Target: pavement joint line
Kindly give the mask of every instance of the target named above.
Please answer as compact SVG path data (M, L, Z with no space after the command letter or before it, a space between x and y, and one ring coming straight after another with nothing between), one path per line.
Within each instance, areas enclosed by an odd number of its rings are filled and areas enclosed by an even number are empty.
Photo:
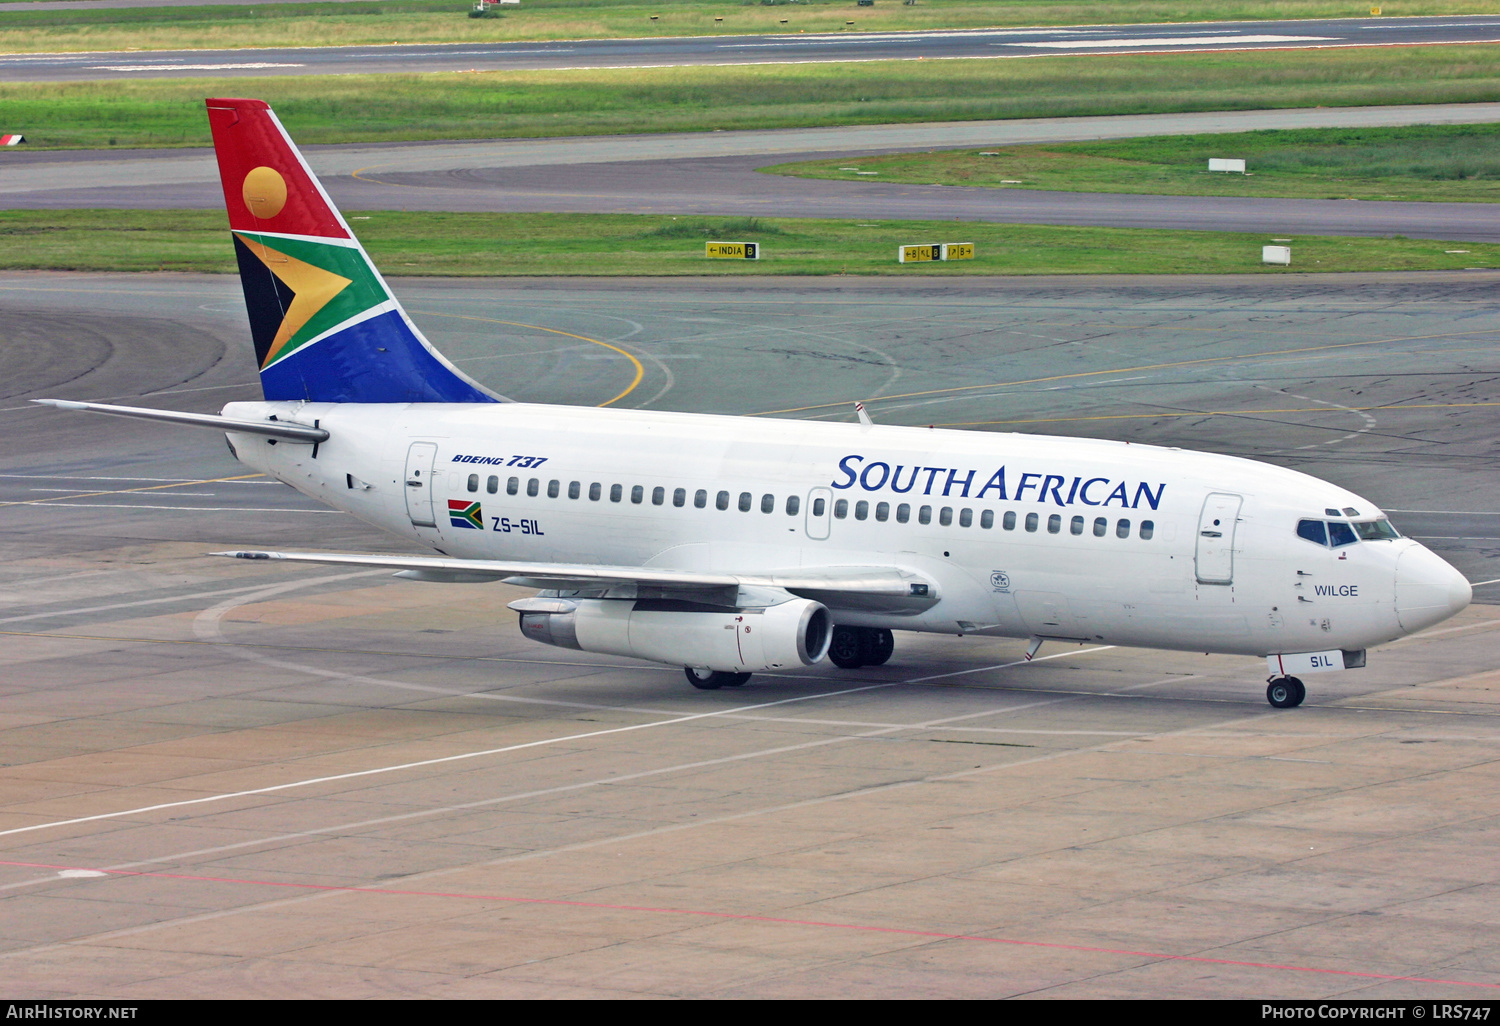
M1046 754L1019 761L918 780L896 781L766 808L655 828L624 835L601 838L518 855L506 856L479 865L430 870L407 878L414 881L449 875L470 869L528 860L692 829L824 804L938 780L966 778L987 772L1044 762L1074 754L1107 752L1124 742L1113 742L1108 744ZM118 930L100 936L50 944L31 949L0 953L0 958L29 953L39 954L68 947L146 933L162 927L183 926L230 917L245 912L264 911L348 892L320 892L299 897L282 899ZM1268 712L1239 717L1204 726L1201 730L1212 730L1239 723L1253 723L1273 715ZM1156 735L1161 737L1199 733L1201 729L1189 727ZM50 877L33 883L53 883L57 878ZM245 842L232 847L242 847L254 842Z
M2 837L233 799L280 792L292 789L444 764L599 737L721 717L728 713L735 713L894 687L918 681L895 681L783 699L734 708L674 716L667 719L591 731L442 757L317 777L259 788L224 793L89 816L29 825L0 831ZM426 686L293 666L301 671L384 686L427 691L432 689ZM285 583L261 589L255 597L271 595L318 583L361 575L350 574ZM223 614L244 601L227 600L199 614L200 621L215 625ZM960 673L1001 667L986 667ZM263 657L255 661L275 662ZM1026 665L1023 660L1009 665ZM1076 654L1068 652L1050 658Z
M1161 370L1218 363L1235 363L1280 356L1299 355L1405 342L1466 337L1493 333L1493 329L1439 333L1430 335L1410 335L1263 352L1227 355L1109 369L1068 373L1034 378L928 390L871 397L863 400L867 403L976 391L982 389L1044 383L1090 377L1110 376L1150 370ZM746 416L772 416L847 406L853 399L839 402L828 402L800 407L751 413Z
M1282 963L1277 963L1032 940L883 925L761 915L717 910L610 903L516 895L433 891L212 876L195 874L85 869L110 876L141 877L177 881L264 887L342 895L363 894L396 897L418 897L551 906L690 917L913 937L928 941L962 941L1086 953L1128 956L1158 962L1183 962L1328 975L1397 982L1416 982L1500 990L1500 983L1444 979ZM65 871L82 867L38 863L0 862L5 865Z
M114 610L147 605L189 601L231 594L241 594L262 589L264 585L254 585L174 596L162 597L63 610L6 617L0 617L0 624L29 620L53 618ZM333 577L316 578L315 581L327 581L382 574L384 570L374 570Z
M155 491L182 487L186 485L197 485L241 481L265 476L257 471L257 473L230 476L213 479L202 479L122 489L104 490L57 496L56 503L61 504L62 500L106 496ZM55 503L53 499L37 499L0 502L0 507L20 505L38 505Z

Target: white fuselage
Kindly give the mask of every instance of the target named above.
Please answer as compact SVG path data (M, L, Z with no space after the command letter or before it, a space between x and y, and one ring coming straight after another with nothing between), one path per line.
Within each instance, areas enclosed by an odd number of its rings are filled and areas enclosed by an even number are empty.
M880 564L908 568L938 582L939 601L924 611L900 615L831 607L836 623L949 633L983 633L1253 655L1363 649L1436 623L1468 604L1469 584L1442 560L1409 539L1369 540L1332 548L1297 536L1299 520L1372 520L1380 511L1361 496L1300 473L1239 458L1119 442L1024 435L532 405L391 405L234 403L224 415L322 426L331 437L319 447L230 433L239 459L312 497L448 556L745 572Z

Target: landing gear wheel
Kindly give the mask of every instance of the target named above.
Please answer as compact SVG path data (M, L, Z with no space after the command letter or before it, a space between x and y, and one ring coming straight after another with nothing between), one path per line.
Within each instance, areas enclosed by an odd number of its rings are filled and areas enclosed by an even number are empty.
M1306 692L1305 685L1297 678L1288 676L1273 679L1269 682L1266 693L1268 702L1275 708L1293 708L1298 706L1303 702Z
M894 652L894 640L892 632L888 629L876 628L866 628L866 665L877 666L885 664Z
M862 628L843 626L834 626L828 652L829 659L835 666L845 669L856 669L868 662L865 632Z
M716 690L726 686L735 687L741 686L750 679L751 674L708 670L703 668L684 667L685 676L694 687L703 690Z

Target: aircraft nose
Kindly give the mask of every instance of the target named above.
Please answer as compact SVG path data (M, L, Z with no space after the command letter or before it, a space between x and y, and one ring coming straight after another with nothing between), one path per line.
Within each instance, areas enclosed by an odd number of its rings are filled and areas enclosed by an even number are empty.
M1472 597L1472 588L1466 578L1448 563L1421 545L1414 545L1400 555L1396 565L1395 605L1399 624L1408 632L1419 630L1437 623L1457 613L1468 605Z

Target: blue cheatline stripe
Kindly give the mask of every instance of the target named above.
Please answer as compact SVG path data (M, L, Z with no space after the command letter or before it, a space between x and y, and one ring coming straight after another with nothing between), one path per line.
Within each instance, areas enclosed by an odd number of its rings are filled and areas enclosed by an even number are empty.
M260 372L264 396L269 401L296 400L348 403L402 403L406 402L491 403L496 401L444 365L413 331L397 311L390 311L353 325L297 351Z

